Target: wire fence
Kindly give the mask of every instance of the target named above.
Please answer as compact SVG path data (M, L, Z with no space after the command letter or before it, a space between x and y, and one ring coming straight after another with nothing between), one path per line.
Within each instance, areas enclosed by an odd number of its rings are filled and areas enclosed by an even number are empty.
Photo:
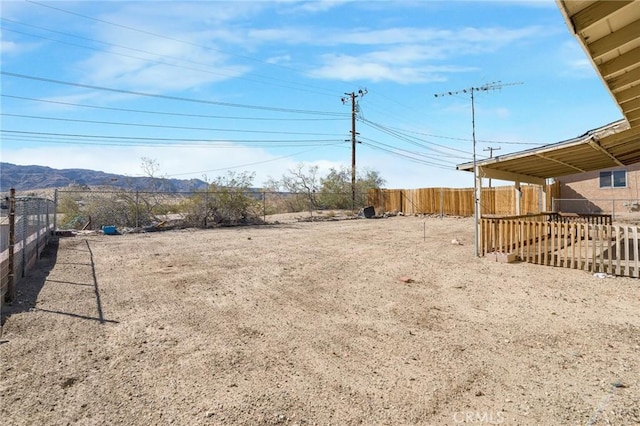
M148 230L175 227L207 227L248 224L258 224L267 222L272 215L287 213L298 213L299 217L314 219L348 213L354 215L368 205L367 193L337 192L312 192L298 193L228 188L221 188L214 190L179 191L100 190L82 189L61 189L55 191L55 202L57 209L56 228L63 230L99 230L105 227L115 227L121 230Z
M10 194L2 201L0 208L0 303L12 300L15 296L16 285L34 265L53 234L56 210L54 201L45 198L29 197L15 197L15 191L11 190Z
M571 199L565 198L553 198L552 210L567 213L588 213L590 214L597 213L612 214L613 220L634 219L632 218L640 219L640 199L617 198L599 199L575 198Z

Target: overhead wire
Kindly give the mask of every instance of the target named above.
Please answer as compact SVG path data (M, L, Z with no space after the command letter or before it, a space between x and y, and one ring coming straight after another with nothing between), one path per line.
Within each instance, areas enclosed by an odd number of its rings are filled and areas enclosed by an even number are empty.
M121 89L71 82L11 72L2 70L0 74L18 78L57 84L65 85L82 88L105 91L116 93L155 98L167 100L197 103L239 108L243 108L257 110L315 115L323 115L341 117L347 117L349 114L336 112L318 111L297 109L254 105L225 102L166 95L157 94Z
M426 159L433 161L444 163L455 164L455 162L444 160L439 157L434 157L420 152L412 151L401 148L382 142L369 138L364 137L360 137L359 139L377 144L396 151L399 151L407 155L409 155Z
M418 162L431 165L438 166L448 167L449 166L453 166L456 164L453 162L449 162L449 164L444 160L439 160L439 159L424 155L424 154L406 150L381 142L368 138L362 138L366 142L361 142L363 143L368 142L367 145L372 146L372 144L379 148L383 148L388 151L403 157L412 159Z
M102 145L107 146L111 145L124 146L179 146L176 142L190 143L209 147L213 144L218 147L235 143L240 144L267 144L270 148L298 146L325 146L335 144L344 144L345 140L329 139L228 139L187 138L172 138L102 135L25 131L0 129L0 133L10 136L3 136L3 140L19 137L26 138L30 136L32 140L44 143L51 143L63 141L76 141L75 144ZM101 141L97 143L86 142L91 140ZM128 143L123 141L133 141Z
M464 138L448 136L432 134L410 130L399 128L392 126L385 126L392 129L408 133L412 133L421 135L426 136L444 139L453 140L463 141L468 142L472 142L473 140L469 138ZM531 145L540 146L547 145L549 142L522 142L514 141L494 140L476 139L476 142L481 143L506 144Z
M289 158L294 157L313 151L318 148L314 148L312 149L303 151L287 155L272 159L249 163L233 166L223 168L213 169L203 171L191 172L186 172L166 175L169 177L172 177L190 175L201 174L205 173L214 172L224 171L247 167L257 165L278 161Z
M19 31L1 26L3 30L51 41L76 47L95 51L110 55L117 56L173 67L215 75L254 82L279 87L325 95L325 93L298 88L294 86L270 82L247 77L242 75L235 75L207 69L197 68L159 60L150 58L146 58L97 48L51 38ZM132 48L111 43L103 42L96 40L88 39L96 42L114 46L122 49L126 49L140 52L151 55L179 60L179 61L192 63L200 65L210 66L207 64L160 54ZM284 80L268 77L261 78L283 81ZM335 97L335 94L330 95Z
M165 39L203 49L216 52L273 67L284 69L288 71L294 71L308 75L306 71L293 68L245 55L226 51L180 39L162 34L152 32L102 19L64 9L32 0L25 0L29 3L54 10L102 23L156 37ZM300 84L314 89L323 90L325 89L307 84ZM328 95L333 96L333 92L327 92Z
M91 120L74 119L57 117L49 117L18 114L6 113L0 113L0 116L5 116L21 118L56 121L111 125L138 127L171 129L207 131L219 131L241 133L279 134L286 135L324 136L340 136L340 134L323 133L303 132L276 131L266 130L231 129L219 128L213 128L186 126L180 126L153 124L118 122Z
M366 119L361 119L362 122L382 132L421 148L431 150L443 155L460 158L467 158L466 156L471 156L472 153L432 142L428 141L404 134L398 131L389 128L385 126ZM441 148L461 153L466 155L465 157L444 152L434 148L426 146L425 144L437 146Z
M304 114L316 114L340 117L348 116L345 114L317 111L310 111L252 105L247 105L194 99L123 90L83 84L66 82L38 77L2 72L2 74L17 77L27 78L54 83L63 84L68 84L73 86L98 90L104 90L141 96L148 96L172 100L213 104L217 105L234 107ZM382 132L416 146L433 151L445 156L459 158L466 158L441 151L434 148L421 145L424 143L440 147L447 150L458 151L465 154L468 152L427 141L404 134L391 127L385 126L366 120L371 126ZM34 1L26 0L30 3L89 19L159 37L219 52L226 54L230 53L224 51L159 34L150 32L104 20L73 12ZM82 122L117 125L126 125L197 130L231 131L244 132L259 132L257 131L203 128L174 126L152 125L147 125L136 123L127 123L105 122L85 120L62 119L50 117L22 116L24 118L53 120ZM136 50L149 54L155 54L151 52L146 52L141 50L85 38L85 39L114 46L125 49ZM326 135L328 134L282 132L260 132L264 133L291 134L310 135ZM247 56L230 54L235 56L254 61L265 63L271 65L275 65L264 61ZM383 144L391 148L421 156L429 157L423 154L413 152ZM153 61L164 64L175 66L175 64ZM486 141L492 143L502 143L494 141ZM40 27L40 29L51 31L45 28ZM150 59L140 58L135 59L146 60ZM83 37L66 34L75 37ZM429 136L438 137L435 134ZM86 46L78 46L81 47L90 48ZM57 39L52 41L60 42ZM288 66L283 68L291 69ZM168 57L165 55L157 55L162 56ZM161 114L161 112L152 112L157 113ZM17 117L20 115L12 115Z
M374 149L389 153L390 154L419 164L432 166L438 168L446 170L451 170L451 168L439 164L431 163L427 161L421 160L392 150L369 143L363 142L363 144L368 146Z
M46 99L33 98L2 93L0 96L8 98L55 104L78 107L115 111L162 115L182 117L207 118L214 119L248 120L255 121L331 121L344 120L344 118L289 118L267 117L235 116L228 116L201 114L190 114L184 113L146 110L122 108L93 105L75 103Z

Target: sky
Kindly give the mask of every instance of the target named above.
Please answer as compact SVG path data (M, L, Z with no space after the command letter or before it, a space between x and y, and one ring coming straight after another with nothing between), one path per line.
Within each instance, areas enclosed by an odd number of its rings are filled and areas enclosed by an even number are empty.
M478 160L573 138L623 117L553 1L286 1L1 1L0 6L1 101L0 129L2 162L58 168L81 168L133 176L143 175L145 158L157 164L157 176L211 180L231 172L253 174L253 186L260 187L270 178L278 179L298 167L317 167L322 177L332 168L352 168L352 106L356 108L356 171L379 171L387 188L473 187L473 174L456 170L456 165L474 161L471 88L492 89L474 91L475 153Z

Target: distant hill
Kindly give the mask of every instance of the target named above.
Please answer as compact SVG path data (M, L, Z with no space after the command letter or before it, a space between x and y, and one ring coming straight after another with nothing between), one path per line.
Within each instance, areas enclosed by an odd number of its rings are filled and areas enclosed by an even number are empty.
M156 183L147 177L132 177L84 169L54 169L49 167L36 165L24 166L0 162L0 192L5 192L12 188L18 191L26 191L38 189L57 188L63 188L74 185L94 187L103 186L144 190L149 190L155 187L165 191L187 191L206 187L206 182L198 179L183 180L179 179L156 179Z

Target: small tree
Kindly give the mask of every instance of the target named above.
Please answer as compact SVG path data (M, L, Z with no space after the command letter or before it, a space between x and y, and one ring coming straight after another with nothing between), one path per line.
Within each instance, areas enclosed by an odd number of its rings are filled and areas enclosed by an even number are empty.
M295 169L288 169L288 175L282 175L281 185L286 191L297 194L297 204L301 208L295 211L301 211L306 208L313 209L317 208L318 204L317 199L317 193L319 189L318 166L309 166L306 171L304 164L298 164ZM305 200L307 202L300 203L301 200Z
M360 206L364 206L367 201L367 194L370 189L378 189L384 186L387 181L382 177L378 171L369 169L364 169L362 173L357 175L356 186L356 200Z
M351 183L350 171L343 167L339 169L331 168L328 175L321 179L321 186L319 198L324 207L334 209L350 209L352 204Z
M329 173L326 177L321 179L320 201L324 207L339 209L351 209L352 203L351 170L342 167L339 169L331 168ZM385 182L377 171L365 169L356 176L355 199L356 207L365 206L367 191L374 188L380 188Z

